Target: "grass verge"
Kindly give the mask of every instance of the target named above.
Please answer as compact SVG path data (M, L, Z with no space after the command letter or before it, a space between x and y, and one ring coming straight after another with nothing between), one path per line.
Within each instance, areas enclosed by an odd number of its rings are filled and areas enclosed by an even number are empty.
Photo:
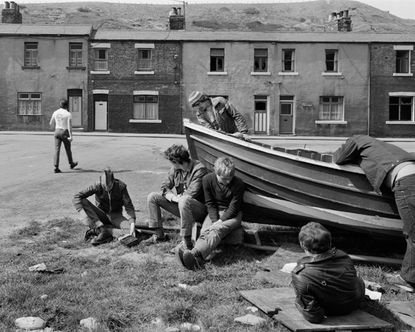
M14 331L14 319L23 316L39 316L47 322L47 326L60 331L78 331L80 320L92 316L100 321L100 331L165 331L167 326L176 327L185 322L198 324L206 331L287 331L270 319L262 327L247 327L233 321L235 317L245 315L250 304L239 295L240 290L285 286L253 278L258 269L257 261L266 258L266 254L243 247L226 250L203 270L196 272L184 270L169 252L180 240L174 236L170 242L147 247L141 246L126 248L117 241L94 248L83 241L84 227L76 221L67 218L42 224L34 222L3 240L0 246L2 254L0 258L0 331ZM357 269L363 278L376 282L383 282L383 267L358 265ZM29 271L29 266L44 262L49 269L63 268L64 272L60 274L49 274ZM386 288L385 300L414 300L414 296L407 293L398 293ZM373 314L384 319L387 315L383 305L370 304L366 308ZM395 324L397 331L404 328L390 315L389 320ZM179 287L179 283L189 285L186 289Z

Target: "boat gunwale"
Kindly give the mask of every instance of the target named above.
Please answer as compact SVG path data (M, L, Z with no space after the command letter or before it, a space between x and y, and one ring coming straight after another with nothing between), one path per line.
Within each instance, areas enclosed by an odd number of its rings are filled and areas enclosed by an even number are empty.
M307 163L312 164L323 167L330 168L337 170L360 174L365 174L362 169L358 166L348 165L338 165L333 162L331 163L300 156L297 156L289 153L276 150L258 145L261 143L255 143L246 141L239 138L233 137L214 130L207 128L195 123L189 122L185 122L184 126L188 128L196 131L201 132L213 137L235 143L240 146L244 146L251 149L261 151L267 154L275 155L281 157L293 160Z

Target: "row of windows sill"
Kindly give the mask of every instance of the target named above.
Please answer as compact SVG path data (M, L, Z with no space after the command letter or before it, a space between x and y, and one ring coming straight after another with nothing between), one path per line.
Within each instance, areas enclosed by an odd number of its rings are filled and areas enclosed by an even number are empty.
M129 123L162 123L162 121L160 120L154 120L138 119L129 119Z
M396 77L412 77L413 75L413 73L393 73L393 76Z
M410 125L415 125L415 121L386 121L386 124L391 125L403 125L401 124Z
M90 71L90 74L102 74L106 75L110 74L110 71Z
M349 122L342 120L316 120L315 123L318 124L346 124Z
M322 76L341 77L343 76L342 72L322 72L321 74Z
M134 74L137 75L153 75L156 73L153 71L135 71Z
M229 74L225 71L221 72L217 71L218 72L207 72L207 75L212 76L225 76Z

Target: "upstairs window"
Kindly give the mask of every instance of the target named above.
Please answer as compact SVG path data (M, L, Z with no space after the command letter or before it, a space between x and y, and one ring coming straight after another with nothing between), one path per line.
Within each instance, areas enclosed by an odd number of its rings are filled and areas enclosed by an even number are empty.
M94 70L97 71L108 71L108 49L94 49Z
M42 114L41 109L41 94L39 93L18 93L18 115L25 116L37 115L41 115Z
M153 54L152 49L138 49L138 55L137 70L140 71L152 71L153 69Z
M134 104L133 109L133 119L142 120L158 120L158 106L159 100L158 95L148 95L140 94L138 95L134 95L133 100Z
M223 72L224 70L224 60L225 53L223 48L212 48L210 51L210 71L213 72Z
M320 99L320 105L319 120L332 121L342 121L344 118L343 97L335 96L321 96Z
M414 121L413 114L413 97L389 96L389 121Z
M283 49L282 52L282 71L285 72L293 72L295 71L294 60L295 51L292 49Z
M338 72L338 50L334 49L326 49L325 52L325 56L326 72Z
M254 72L267 72L268 70L268 49L263 49L257 48L255 49L254 50Z
M82 67L82 43L69 43L69 67Z
M38 67L38 43L36 42L25 42L24 47L25 47L24 56L24 66L27 67Z
M397 73L406 74L410 73L410 51L408 50L396 50L396 68L395 72Z

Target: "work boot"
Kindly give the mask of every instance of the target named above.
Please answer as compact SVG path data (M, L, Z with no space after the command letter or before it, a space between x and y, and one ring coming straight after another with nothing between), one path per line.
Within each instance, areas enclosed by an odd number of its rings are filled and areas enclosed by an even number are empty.
M100 234L98 233L96 228L91 228L86 231L84 239L86 243L87 242L93 238L94 237Z
M74 163L70 164L70 168L73 169L78 165L78 162L72 162Z
M55 167L54 172L55 173L61 173L61 170L57 167Z
M93 239L92 239L91 243L94 247L95 246L110 242L113 240L113 236L112 235L108 230L104 229L100 229L99 231L99 235Z
M184 250L183 253L183 257L182 262L185 268L189 269L190 270L198 270L203 268L205 262L201 254L197 250L193 249L194 250Z

